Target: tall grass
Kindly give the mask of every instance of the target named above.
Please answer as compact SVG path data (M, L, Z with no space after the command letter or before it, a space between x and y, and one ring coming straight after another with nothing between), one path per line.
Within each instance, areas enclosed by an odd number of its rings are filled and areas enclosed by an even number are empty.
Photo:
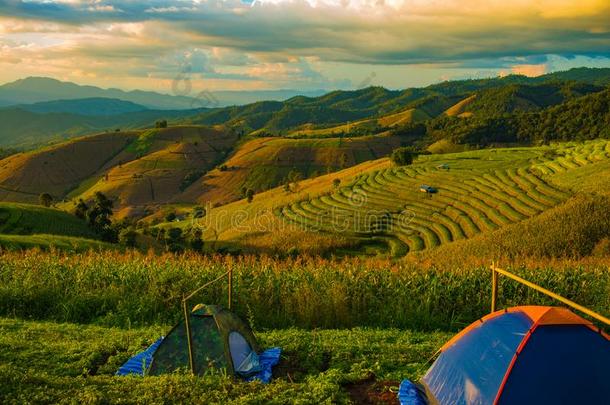
M335 261L305 257L283 260L253 256L239 257L225 256L167 255L161 256L115 252L70 254L57 252L28 251L3 253L0 258L0 315L85 323L93 322L113 326L168 324L180 319L179 302L183 294L231 269L234 273L236 304L236 311L251 321L256 328L341 328L359 326L456 330L488 312L490 296L490 273L482 263L465 264L460 268L446 268L417 263L354 259ZM556 292L603 313L610 313L610 258L553 262L530 261L527 267L505 267ZM501 303L505 305L553 303L538 294L506 280L501 283ZM220 285L196 298L202 303L226 303L226 285Z

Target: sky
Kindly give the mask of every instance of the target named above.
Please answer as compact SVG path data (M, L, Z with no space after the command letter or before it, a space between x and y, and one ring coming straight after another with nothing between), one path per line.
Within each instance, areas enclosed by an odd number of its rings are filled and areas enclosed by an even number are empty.
M297 89L302 90L354 89L377 85L395 89L422 86L446 80L499 76L514 73L533 76L579 66L610 67L610 1L606 0L428 0L151 0L147 1L61 0L0 0L0 84L29 76L44 76L107 88L140 89L183 94L188 91Z

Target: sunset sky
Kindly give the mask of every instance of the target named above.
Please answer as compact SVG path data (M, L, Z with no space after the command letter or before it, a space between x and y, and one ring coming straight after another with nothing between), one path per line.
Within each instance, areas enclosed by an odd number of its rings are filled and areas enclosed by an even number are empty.
M197 89L221 90L294 89L349 89L375 85L397 88L419 86L450 79L497 76L512 73L532 75L579 66L610 67L610 0L541 0L535 1L425 0L230 0L160 1L0 0L0 84L29 76L47 76L79 83L127 89L139 88L171 93L174 78L188 77Z

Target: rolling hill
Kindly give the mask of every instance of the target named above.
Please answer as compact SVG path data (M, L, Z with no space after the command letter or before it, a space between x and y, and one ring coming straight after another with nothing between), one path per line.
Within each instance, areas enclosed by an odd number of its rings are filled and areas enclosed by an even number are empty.
M8 250L19 250L33 248L47 249L54 248L70 251L80 251L110 249L115 249L112 245L101 241L99 236L82 220L63 211L53 208L47 208L35 205L8 203L0 203L0 248Z
M40 193L46 192L51 194L56 201L63 199L68 193L82 182L97 173L110 160L121 152L137 138L137 132L101 134L72 140L62 144L37 151L16 154L0 161L0 201L12 201L32 203L37 203Z
M414 108L408 108L408 109L375 118L360 120L326 128L318 128L312 123L305 124L301 128L289 133L288 137L310 137L314 138L321 137L329 137L343 135L361 135L378 133L388 128L414 123L421 122L431 118L425 111Z
M379 87L371 87L350 91L336 91L317 97L298 96L282 102L271 101L205 111L186 120L190 123L208 125L225 124L241 132L275 136L294 134L301 136L324 136L344 130L346 125L353 129L354 123L367 124L410 110L417 112L417 120L427 120L449 115L490 117L508 113L536 111L563 103L593 93L602 91L610 82L610 69L577 69L564 72L557 72L533 78L513 75L508 77L444 82L426 87L401 90L390 90Z
M99 191L116 200L115 207L123 211L121 215L141 215L147 210L160 205L182 200L181 193L213 167L224 160L234 147L238 139L237 135L233 132L200 127L175 127L166 129L143 131L134 143L130 145L111 161L106 164L94 177L83 183L82 187L71 194L86 199L92 198L94 193ZM185 200L193 204L196 200Z
M0 147L27 148L34 148L51 143L55 143L95 132L139 129L153 126L157 120L165 119L171 122L176 122L201 110L145 110L109 115L84 115L66 112L36 112L28 111L29 105L22 108L12 107L0 108L0 120L7 125L0 126ZM58 107L58 102L44 103L42 109L50 106ZM75 109L85 108L76 103ZM89 107L94 108L96 102ZM69 104L60 103L65 107Z
M394 148L401 146L402 139L397 136L380 135L363 137L345 138L307 139L259 138L243 143L225 163L222 170L218 168L210 171L174 200L183 202L196 201L200 203L223 204L243 197L242 189L247 188L260 192L277 186L286 182L290 172L299 172L301 179L331 172L389 155Z
M38 234L59 235L92 239L99 239L99 237L88 227L84 221L61 210L34 205L10 203L0 203L0 234L21 235L33 235Z
M90 199L96 191L100 191L115 199L116 208L157 205L173 201L181 192L215 165L223 161L236 144L238 138L234 132L204 127L173 127L127 132L114 132L79 138L54 146L31 152L16 154L0 161L0 201L10 201L36 203L41 192L51 193L55 201L79 198Z

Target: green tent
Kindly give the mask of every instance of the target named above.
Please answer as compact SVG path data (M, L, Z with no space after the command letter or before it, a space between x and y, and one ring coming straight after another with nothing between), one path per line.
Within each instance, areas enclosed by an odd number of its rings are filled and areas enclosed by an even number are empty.
M217 305L208 305L198 304L189 315L194 375L204 375L210 369L217 369L226 368L229 374L242 373L247 373L259 365L256 353L261 350L249 325L233 313ZM148 375L159 375L189 368L189 349L186 324L183 319L179 324L173 327L156 350Z

